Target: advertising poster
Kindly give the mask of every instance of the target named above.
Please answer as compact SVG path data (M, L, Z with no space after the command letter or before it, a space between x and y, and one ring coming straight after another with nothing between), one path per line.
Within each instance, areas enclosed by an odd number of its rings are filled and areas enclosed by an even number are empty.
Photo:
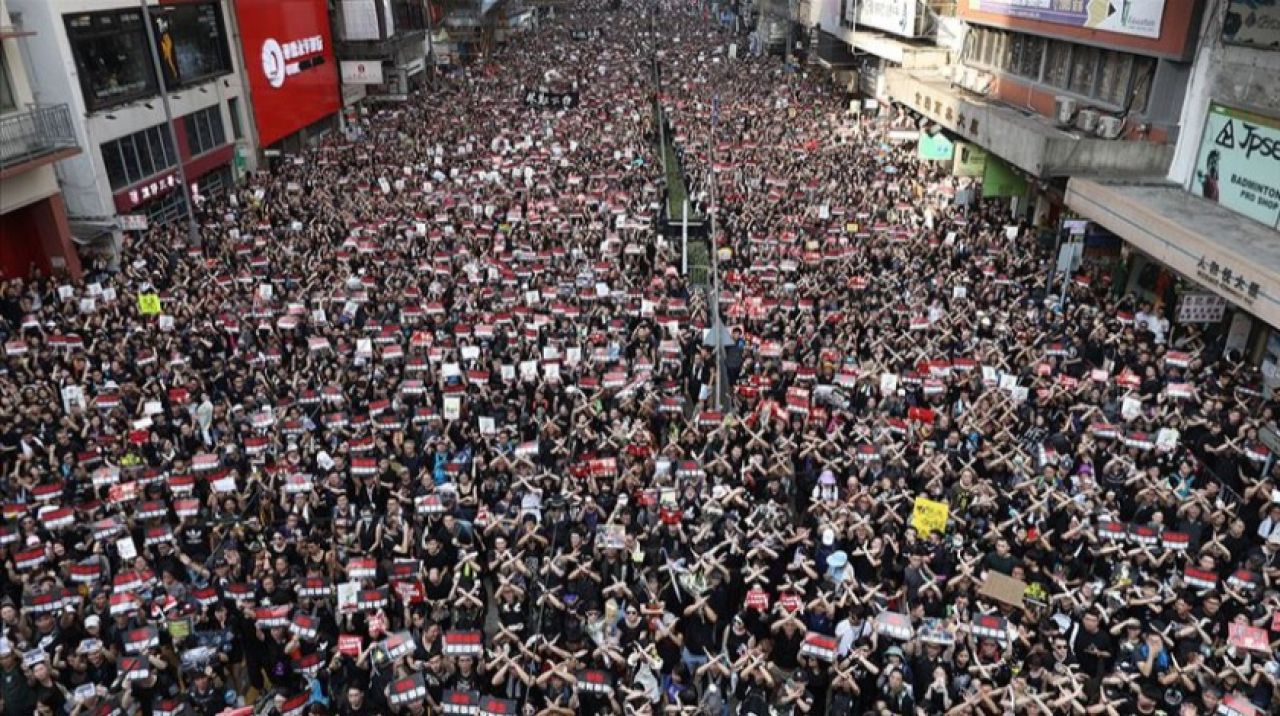
M338 68L333 51L326 0L235 0L242 40L245 71L249 77L255 121L258 129L260 144L265 147L338 111L340 107Z
M1257 49L1280 50L1280 0L1228 0L1226 14L1223 21L1222 38L1225 43L1243 45Z
M918 6L917 0L860 0L857 4L857 24L874 28L906 37L914 37L916 33Z
M376 59L360 60L341 61L340 65L342 82L346 84L384 84L384 77L381 61Z
M1254 219L1270 227L1280 227L1280 120L1217 105L1211 105L1191 186L1192 193L1218 203L1236 212Z
M954 151L953 172L954 176L980 177L984 174L987 157L986 151L977 145L965 142L956 142Z
M970 10L1006 16L1066 25L1127 35L1159 39L1165 0L969 0Z
M922 132L918 145L918 154L921 160L951 161L954 155L955 145L945 136L941 134L931 135Z

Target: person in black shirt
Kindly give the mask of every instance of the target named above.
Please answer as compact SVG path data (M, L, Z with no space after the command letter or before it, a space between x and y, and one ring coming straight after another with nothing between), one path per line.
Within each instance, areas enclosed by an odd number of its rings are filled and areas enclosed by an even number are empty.
M1114 642L1110 635L1101 628L1101 620L1096 612L1090 611L1085 613L1076 627L1072 639L1072 652L1080 665L1082 673L1092 676L1098 676L1109 669L1115 654Z
M337 716L374 716L379 712L370 702L367 698L364 690L356 686L349 686L338 703L336 709Z

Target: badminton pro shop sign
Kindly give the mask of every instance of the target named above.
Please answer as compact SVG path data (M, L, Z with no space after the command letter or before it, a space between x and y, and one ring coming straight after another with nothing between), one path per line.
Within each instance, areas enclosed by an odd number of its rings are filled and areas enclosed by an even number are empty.
M1192 192L1273 228L1280 228L1280 120L1217 105L1210 108L1192 183Z
M255 120L261 146L267 146L339 111L340 99L337 64L334 58L326 0L236 0L246 70L249 76Z

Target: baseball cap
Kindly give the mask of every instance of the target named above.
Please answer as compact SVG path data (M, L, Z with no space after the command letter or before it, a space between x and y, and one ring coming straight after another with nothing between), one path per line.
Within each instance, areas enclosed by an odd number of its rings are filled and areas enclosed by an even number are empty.
M89 615L84 621L84 628L89 629L100 627L101 623L100 617L97 615Z

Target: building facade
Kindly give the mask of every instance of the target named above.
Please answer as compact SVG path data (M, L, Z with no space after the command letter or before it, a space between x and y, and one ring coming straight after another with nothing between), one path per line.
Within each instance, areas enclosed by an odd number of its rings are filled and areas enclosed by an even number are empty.
M79 278L81 266L73 243L65 206L53 165L81 152L73 127L71 111L67 103L37 103L29 81L21 41L31 36L31 31L12 20L6 2L0 0L0 187L0 278L27 277L34 269L45 275L59 272Z
M822 17L856 17L856 27L835 29L857 54L853 80L865 111L888 102L911 109L919 118L921 156L952 161L953 173L980 179L983 197L1008 197L1012 217L1029 220L1048 239L1082 232L1084 254L1103 257L1112 287L1164 313L1176 326L1194 323L1252 364L1261 365L1266 383L1280 389L1280 230L1280 7L1246 0L1161 0L1020 2L1016 0L828 0Z
M427 64L432 54L430 29L441 22L439 6L430 6L425 0L343 0L333 5L331 17L342 84L343 105L348 106L366 97L389 100L405 99L410 92L424 85L427 74Z
M122 240L121 231L170 222L185 215L188 195L203 196L225 191L251 165L253 144L240 62L231 44L233 15L222 0L156 3L149 8L150 28L139 3L128 0L9 0L9 6L35 34L18 40L29 63L30 83L37 102L66 105L83 152L58 162L57 169L73 230L87 246L110 252ZM165 87L174 124L171 134L160 89ZM177 175L180 162L190 185L185 191ZM150 52L154 40L159 70Z
M1178 122L1176 147L1167 173L1124 180L1080 176L1071 179L1066 197L1069 208L1114 232L1135 249L1141 269L1130 273L1155 278L1169 295L1164 298L1182 314L1188 295L1220 306L1209 329L1226 332L1226 346L1260 367L1271 389L1280 387L1280 272L1280 8L1237 0L1207 0L1197 18L1194 61L1188 69L1188 86ZM1149 287L1135 277L1128 289L1149 294Z
M937 69L892 68L886 71L886 85L893 100L913 109L961 141L984 149L989 172L1009 176L1013 180L1000 183L1001 190L1014 197L1015 213L1031 216L1038 225L1055 225L1063 210L1067 180L1073 176L1154 176L1166 173L1172 160L1201 9L1197 0L1132 0L1124 13L1105 14L1098 3L1067 3L1071 10L1038 10L1007 0L959 0L955 5L956 17L964 23L950 66Z

